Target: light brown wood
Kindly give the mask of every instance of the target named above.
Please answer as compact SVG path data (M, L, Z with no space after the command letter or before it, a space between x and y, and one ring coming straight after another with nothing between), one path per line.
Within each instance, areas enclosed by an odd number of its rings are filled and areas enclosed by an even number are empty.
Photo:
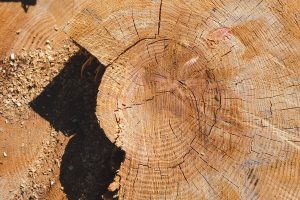
M42 61L37 56L37 48L46 48L46 40L50 41L50 48L43 52L51 53L62 49L64 45L70 44L62 41L69 37L61 30L73 16L80 11L81 0L38 0L36 6L30 6L26 14L21 6L21 1L0 1L0 8L0 94L1 98L0 111L0 199L33 199L37 192L41 188L45 191L45 195L38 199L66 199L65 194L61 189L59 181L60 171L57 164L53 164L56 159L60 159L64 153L68 140L53 149L46 144L53 138L50 136L51 128L49 122L39 116L29 107L27 102L34 99L34 90L29 89L38 82L37 87L45 87L51 80L54 76L53 71L62 69L63 65L64 59L53 56L56 62L60 62L60 65L51 66L47 63L37 65L37 60ZM8 104L3 101L3 94L9 100L19 100L23 93L26 101L21 107L16 107L10 110L7 108ZM13 53L18 60L22 55L23 64L24 68L21 68L18 64L16 68L8 63L4 64L3 59ZM57 189L48 192L50 176L55 181ZM52 169L53 174L46 175L40 172L44 166ZM31 171L39 169L34 177L29 176ZM40 70L46 66L49 66L43 75ZM31 187L36 184L46 186L43 188ZM21 90L17 89L16 82L22 86ZM15 70L10 76L6 76L8 73ZM66 58L71 57L64 52ZM36 87L35 95L39 95ZM22 116L18 116L18 113L22 113ZM15 88L13 92L9 89ZM25 52L27 56L23 56ZM13 107L11 103L9 107Z
M300 128L300 50L298 17L300 1L278 2L264 0L260 1L182 1L178 0L146 1L108 1L91 1L73 21L66 31L77 42L97 57L107 68L99 88L97 114L101 126L110 140L126 151L126 157L118 174L120 178L119 199L296 199L300 199L300 164L299 160Z
M10 55L12 53L19 53L23 48L28 51L44 47L47 40L50 40L52 48L61 47L62 41L66 39L66 35L62 31L62 30L69 20L81 10L81 5L85 2L82 0L59 0L61 1L54 0L48 1L43 0L37 1L36 5L29 7L26 13L21 6L21 2L0 2L0 39L1 43L0 54L0 58Z

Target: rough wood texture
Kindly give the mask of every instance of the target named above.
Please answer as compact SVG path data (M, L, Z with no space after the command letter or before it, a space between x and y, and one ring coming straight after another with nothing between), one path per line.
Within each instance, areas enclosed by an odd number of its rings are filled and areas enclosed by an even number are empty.
M4 80L6 66L2 62L2 58L13 53L20 57L22 48L28 51L36 51L37 48L45 48L46 39L50 41L53 48L62 48L65 43L61 43L67 37L61 30L68 20L80 10L81 0L38 0L36 6L30 6L26 14L21 6L21 2L15 1L0 1L0 44L0 88L6 88L0 90L0 95L6 96L4 92L21 79L12 78L8 81ZM49 123L29 110L26 109L22 117L29 115L30 117L19 122L17 117L13 118L16 122L12 120L4 118L2 111L0 114L0 199L14 199L14 195L22 191L24 185L34 183L29 181L28 172L38 162L40 163L41 156L44 149L43 143L50 140L50 130ZM59 183L57 192L51 192L49 199L64 199L65 194L60 189ZM24 72L16 76L23 78L26 73L28 80L33 81L34 76L39 76L39 72L33 73L33 77L28 78L28 73L18 69L16 73ZM47 177L41 173L34 177L36 182L41 183ZM56 148L56 152L60 152L54 156L63 155L64 148ZM57 176L57 183L59 180L59 169L52 173ZM49 159L49 165L53 170L56 166L50 165L55 159ZM0 107L3 108L7 105L1 100ZM32 71L33 66L30 64L27 71ZM14 99L13 93L10 91L10 99ZM48 76L39 77L45 81ZM14 112L20 111L20 108L16 108ZM49 179L45 184L49 186ZM30 88L28 84L23 87ZM56 68L52 67L48 72ZM67 139L63 147L68 143ZM3 156L6 151L7 157ZM32 94L32 91L27 92Z
M120 181L119 199L300 199L300 164L299 160L300 128L300 76L299 9L300 1L229 1L195 1L166 0L140 1L136 0L118 1L110 1L96 0L87 5L66 30L73 39L92 53L107 67L99 89L97 113L100 123L110 140L126 151L126 158L119 171Z
M23 48L27 50L33 50L44 47L46 40L52 41L51 42L52 47L60 47L61 43L66 37L61 30L72 17L74 15L80 11L80 7L83 1L84 0L54 0L48 1L38 0L36 6L30 6L26 14L21 6L21 2L0 2L0 22L1 26L0 31L0 39L1 43L0 54L0 58L1 58L10 54L18 52Z

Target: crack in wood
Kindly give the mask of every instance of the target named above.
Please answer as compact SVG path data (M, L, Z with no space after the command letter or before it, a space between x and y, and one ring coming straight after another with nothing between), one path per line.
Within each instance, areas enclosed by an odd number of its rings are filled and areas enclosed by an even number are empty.
M159 15L158 28L157 34L160 35L161 20L161 16L162 10L163 0L161 0L159 10Z

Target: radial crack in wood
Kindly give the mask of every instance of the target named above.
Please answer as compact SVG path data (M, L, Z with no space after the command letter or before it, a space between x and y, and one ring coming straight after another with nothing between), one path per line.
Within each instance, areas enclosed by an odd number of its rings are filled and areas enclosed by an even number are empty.
M299 29L287 22L299 11L296 5L289 4L290 13L282 13L278 2L268 1L182 1L178 0L109 2L97 0L90 3L67 29L68 34L77 42L88 50L107 66L99 90L96 114L108 138L118 146L125 150L126 156L118 174L120 178L119 199L300 199L300 167L299 162L300 106Z
M157 27L159 15L159 10L160 3L156 1L141 1L137 0L113 1L94 0L96 1L91 1L83 8L81 12L73 21L75 22L70 24L72 25L66 27L65 30L76 42L87 49L93 54L105 65L107 65L114 61L123 51L139 41L148 38L155 38L157 31Z

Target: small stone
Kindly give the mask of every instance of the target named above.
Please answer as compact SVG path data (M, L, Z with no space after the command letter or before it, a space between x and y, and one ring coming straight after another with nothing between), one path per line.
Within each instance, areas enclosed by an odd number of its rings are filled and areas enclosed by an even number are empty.
M42 52L40 52L39 55L40 58L42 58L46 55Z
M50 185L53 186L55 182L54 181L50 181Z
M54 61L53 57L50 55L49 54L48 59L50 62Z
M3 152L3 156L6 157L8 156L6 152Z
M49 45L45 46L48 48L46 49L52 50L52 47Z
M14 61L15 59L15 54L13 52L10 56L10 60Z
M46 40L46 44L48 44L49 46L50 42L49 40L48 40Z
M58 31L58 28L55 24L54 29L56 31Z
M21 30L17 30L16 33L18 36L20 34Z

